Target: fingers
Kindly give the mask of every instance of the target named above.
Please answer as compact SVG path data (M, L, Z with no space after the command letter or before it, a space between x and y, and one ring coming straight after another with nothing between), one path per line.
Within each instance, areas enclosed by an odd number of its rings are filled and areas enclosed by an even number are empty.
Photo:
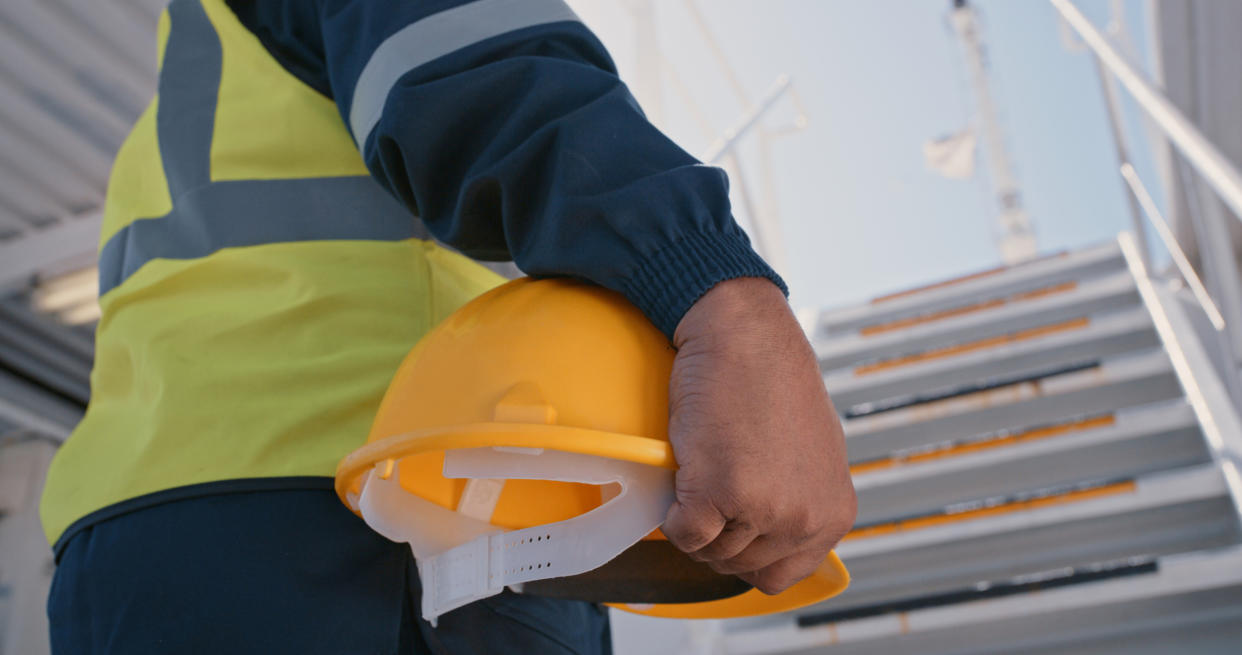
M822 563L828 552L827 548L814 548L801 551L756 571L738 574L740 578L766 594L773 595L780 593L814 573Z
M715 562L731 560L747 550L759 535L759 531L753 523L735 520L727 522L716 538L707 545L689 554L692 559L705 562ZM759 567L740 569L749 572Z
M725 527L727 520L721 513L708 503L687 503L675 500L668 512L662 530L670 542L681 551L691 553L702 549L715 541Z
M708 562L712 569L721 574L739 574L758 571L787 557L796 552L796 547L784 540L777 540L765 534L753 540L747 547L730 557Z

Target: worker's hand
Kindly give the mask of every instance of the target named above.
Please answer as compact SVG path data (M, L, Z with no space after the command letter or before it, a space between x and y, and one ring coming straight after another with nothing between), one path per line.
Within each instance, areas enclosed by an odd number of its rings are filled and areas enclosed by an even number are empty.
M662 530L675 546L721 573L734 574L766 593L776 594L811 574L854 522L856 505L840 422L826 392L814 353L780 290L765 278L743 278L720 283L695 303L677 326L674 339L678 351L670 380L670 438L677 458L676 497Z

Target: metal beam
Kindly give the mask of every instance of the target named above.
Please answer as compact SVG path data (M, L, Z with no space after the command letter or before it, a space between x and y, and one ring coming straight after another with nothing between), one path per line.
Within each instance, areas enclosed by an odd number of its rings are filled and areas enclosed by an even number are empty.
M84 408L39 390L18 378L0 370L0 417L6 422L60 441L66 440L73 429L83 416Z
M101 213L93 213L86 216L66 220L53 227L32 232L21 238L0 244L0 291L28 286L32 277L40 272L53 268L61 262L95 254L101 223Z
M115 153L105 151L100 144L90 139L75 126L57 120L31 98L18 94L6 96L0 107L0 130L10 131L11 137L27 144L16 151L15 155L24 155L57 162L59 170L72 171L70 180L80 181L102 191L106 185L112 157ZM39 170L38 174L53 176L52 170Z
M17 28L32 52L53 60L71 70L84 81L90 79L118 91L117 98L137 98L139 107L154 89L154 77L134 68L130 61L116 52L113 46L76 20L65 21L54 8L39 0L12 0L0 4L0 17Z
M129 116L121 117L117 107L88 92L74 76L72 71L54 65L48 60L21 47L12 24L0 23L0 63L27 93L40 93L54 99L68 109L72 110L83 127L96 126L110 135L122 137L129 130Z

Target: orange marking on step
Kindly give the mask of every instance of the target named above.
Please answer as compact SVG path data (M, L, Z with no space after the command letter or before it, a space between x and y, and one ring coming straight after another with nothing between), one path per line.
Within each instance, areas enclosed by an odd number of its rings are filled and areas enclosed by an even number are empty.
M847 534L842 540L866 538L887 534L910 531L982 518L1035 509L1124 493L1133 493L1137 488L1135 481L1125 481L1088 489L1072 491L1057 495L1012 502L995 506L919 517L856 529Z
M1089 324L1089 318L1081 317L1063 322L1019 331L1011 334L987 338L971 342L939 348L919 353L859 366L855 368L854 375L858 377L881 371L933 360L945 358L1012 343L1033 339L1051 334L1076 330L1086 328Z
M866 326L860 329L860 334L864 336L874 335L981 311L1005 305L1010 303L1031 300L1069 291L1077 288L1077 281L1069 281L1022 293L1005 298L998 298L934 312L924 315L909 317L879 324Z
M1076 281L1068 281L1062 283L1039 289L1017 294L1012 296L1012 300L1018 301L1035 299L1069 291L1076 289L1078 285Z
M972 313L1002 306L1006 303L1006 299L995 299L987 301L939 311L924 315L905 318L881 324L866 326L860 329L860 334L867 336L883 333Z
M913 288L876 297L871 300L870 304L877 304L900 298L918 294L923 292L947 287L966 282L991 276L1009 270L1011 266L1001 266ZM1030 262L1066 257L1068 252L1063 251L1035 258Z
M893 457L858 463L849 467L852 475L890 468L897 466L957 456L1012 445L1018 443L1052 437L1090 429L1114 425L1116 420L1113 414L1107 414L1067 423L1033 429L1012 435L957 445L933 451L919 453L903 457Z

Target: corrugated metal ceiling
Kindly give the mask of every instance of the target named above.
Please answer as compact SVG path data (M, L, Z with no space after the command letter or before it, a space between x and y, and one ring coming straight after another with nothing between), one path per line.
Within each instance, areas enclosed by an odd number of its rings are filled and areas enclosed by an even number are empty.
M131 125L153 92L155 68L155 25L163 0L6 0L0 4L0 138L0 248L9 254L18 241L72 222L96 217L101 205L111 161ZM94 243L82 244L82 230L64 232L63 257L93 250ZM12 286L16 257L6 257L0 268Z
M6 0L0 4L0 434L24 428L63 438L80 417L89 393L88 378L94 352L91 325L73 328L62 325L69 311L81 311L65 303L93 305L90 277L94 262L99 219L111 162L129 129L155 89L155 24L166 0ZM49 300L61 305L52 315L35 310L50 307ZM82 273L51 281L67 272L84 269Z

